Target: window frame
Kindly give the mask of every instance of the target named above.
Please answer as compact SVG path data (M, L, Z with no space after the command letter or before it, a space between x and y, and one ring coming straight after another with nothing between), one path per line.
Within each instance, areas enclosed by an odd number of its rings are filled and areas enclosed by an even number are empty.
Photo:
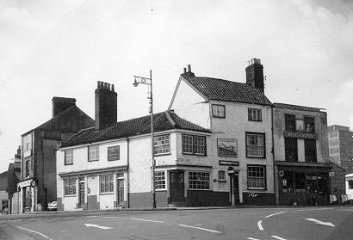
M200 171L189 171L188 174L188 189L191 190L210 190L211 188L211 174L210 172ZM195 176L197 178L195 179L191 179L191 175L197 175L200 174L200 178L201 179L197 179L199 177ZM202 179L204 176L208 176L208 179ZM199 187L203 185L201 184L205 184L205 187Z
M68 179L63 179L64 191L64 197L72 197L77 195L77 179L75 178L66 178ZM68 185L68 189L69 193L67 194L66 188L67 186ZM73 192L71 195L70 192L73 191ZM73 184L69 184L72 183L73 182ZM66 184L67 182L68 184Z
M90 162L99 161L99 145L92 145L88 146L88 162ZM94 149L92 148L96 148L98 151L95 152L95 155L98 155L97 158L92 159L91 153L91 149Z
M69 165L73 165L73 149L66 149L68 150L64 150L64 164L65 166ZM68 159L71 159L71 162L68 162ZM71 158L68 158L68 156L71 156ZM69 153L70 152L72 153Z
M285 161L288 162L298 162L298 143L297 138L289 138L285 137L284 139ZM295 142L296 143L295 150L295 160L289 160L289 153L291 153L287 151L292 150L294 149L294 145L289 146L289 145L291 141Z
M167 155L171 154L170 139L170 134L165 134L163 135L158 135L153 137L153 141L154 153L155 156L166 155ZM155 148L162 147L167 149L167 151L163 152L157 152ZM167 143L160 143L162 144L158 145L155 144L159 142L157 141L164 142L162 141L167 141ZM166 139L162 140L155 140L158 138L163 138L166 137Z
M115 146L111 146L107 147L107 160L110 161L115 161L120 160L120 145L113 145ZM116 153L111 153L109 152L113 149L116 148L118 152ZM114 158L111 157L115 155L116 155L118 156Z
M296 130L296 116L293 114L288 114L286 113L284 114L285 118L285 130L293 132L297 131Z
M157 191L166 190L167 184L166 179L166 175L165 171L155 171L154 178L155 190Z
M248 108L248 121L262 122L263 118L262 117L262 109L260 108Z
M317 163L317 152L316 139L304 139L304 148L305 158L305 162L310 163ZM314 160L309 159L309 158L313 157ZM310 147L310 144L314 144L312 145ZM309 148L314 147L311 149Z
M309 133L316 133L315 128L315 117L311 116L304 116L304 132ZM307 127L311 125L308 124L312 124L312 128L311 130L307 130Z
M349 179L348 181L347 179L347 185L348 189L353 189L353 179Z
M250 190L267 190L267 178L266 169L266 165L254 165L250 164L252 165L247 165L247 189ZM262 171L263 176L262 177L256 176L249 177L250 168L259 168L263 169L263 173ZM250 182L252 182L248 180L251 179L263 179L263 182L264 186L262 187L256 187L250 186ZM253 172L255 172L254 170Z
M226 118L226 106L221 104L211 104L212 117L217 118ZM218 114L222 112L218 111L219 108L223 109L223 114Z
M247 158L256 158L265 159L266 157L266 137L265 133L253 132L245 132L245 139L246 155ZM251 146L253 146L262 147L258 145L248 145L248 135L253 135L262 136L263 138L263 155L261 156L250 156L249 153L248 147Z
M206 136L194 135L186 134L182 134L182 154L188 155L207 156L207 141ZM191 140L191 150L193 151L185 151L185 143L184 138L190 138ZM201 146L197 145L197 140L195 139L203 139L204 146ZM203 149L203 153L196 151L198 148ZM190 149L190 146L188 146L188 149Z
M110 174L100 174L99 177L99 193L102 195L109 194L113 194L114 192L114 174L112 173L108 173ZM103 180L104 187L103 185L103 192L102 189L102 180ZM108 177L112 179L107 179Z

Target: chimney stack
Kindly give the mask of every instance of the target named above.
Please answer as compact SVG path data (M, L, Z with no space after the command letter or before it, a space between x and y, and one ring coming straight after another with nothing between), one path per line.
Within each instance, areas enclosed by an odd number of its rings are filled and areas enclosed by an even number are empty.
M264 83L263 66L260 59L259 59L254 58L249 61L248 60L249 66L247 66L245 70L246 72L246 83L251 86L258 89L263 93L264 93Z
M195 75L191 70L191 65L189 64L188 63L187 68L188 69L184 68L184 71L182 75L190 77L195 77Z
M112 125L117 122L117 94L114 88L114 84L111 84L104 82L97 81L97 88L95 91L95 126L96 130L100 130L108 127Z
M54 117L63 111L71 107L76 105L76 99L74 98L57 97L53 97L52 100L52 117Z

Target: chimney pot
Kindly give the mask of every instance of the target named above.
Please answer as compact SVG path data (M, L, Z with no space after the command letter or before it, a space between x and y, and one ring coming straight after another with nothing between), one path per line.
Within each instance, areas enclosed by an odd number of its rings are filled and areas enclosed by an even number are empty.
M113 83L112 86L112 92L115 92L114 85Z
M188 64L188 72L191 72L191 66L192 65Z
M187 72L185 67L184 69L184 73L186 73Z

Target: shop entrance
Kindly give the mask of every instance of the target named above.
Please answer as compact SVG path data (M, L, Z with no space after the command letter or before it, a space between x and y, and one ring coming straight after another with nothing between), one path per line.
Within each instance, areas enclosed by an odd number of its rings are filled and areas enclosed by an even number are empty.
M170 184L170 201L172 204L175 203L183 203L185 202L184 197L184 172L182 171L171 171L169 176L170 176L169 180Z
M82 177L80 178L79 179L79 207L84 207L85 201L85 182L83 177Z
M232 174L230 174L230 202L232 206L234 206L240 202L239 195L239 174L236 172Z

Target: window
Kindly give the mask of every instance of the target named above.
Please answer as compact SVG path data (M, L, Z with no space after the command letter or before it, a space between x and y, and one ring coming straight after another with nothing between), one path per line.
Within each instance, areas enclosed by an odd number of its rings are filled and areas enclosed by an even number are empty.
M305 116L304 119L304 131L308 133L315 133L315 119L312 117Z
M31 172L31 159L27 159L25 163L25 177L29 177Z
M248 166L247 169L247 175L248 189L266 189L266 167L264 166L259 166L253 165L255 166Z
M353 189L353 180L348 180L348 189Z
M261 133L246 133L246 153L247 157L254 158L265 158L265 134Z
M93 145L95 146L89 146L88 149L88 161L98 161L99 159L99 146L97 145Z
M289 131L295 131L296 129L295 115L287 114L285 114L285 129Z
M261 109L249 108L248 111L248 120L251 121L262 121L262 111Z
M65 165L72 165L73 163L73 150L71 149L69 150L65 150Z
M314 163L317 162L316 147L316 140L314 139L304 139L305 151L305 161L308 162Z
M296 119L296 131L299 131L303 132L304 130L304 120L302 119Z
M205 156L206 154L206 137L202 136L182 135L182 152L185 154L190 154L201 155Z
M224 105L220 105L212 104L212 116L218 118L225 118L225 107Z
M157 155L162 154L166 154L170 153L170 146L169 135L164 135L162 136L158 136L154 137L154 154Z
M297 139L295 138L285 138L285 160L288 162L297 162L298 160L298 152Z
M72 195L76 195L76 179L64 179L64 195L67 196Z
M189 172L189 189L209 189L210 185L210 173L206 172Z
M108 155L108 161L111 161L120 160L120 146L118 145L116 146L114 146L108 147L107 151Z
M165 177L165 172L163 171L157 171L159 172L155 172L155 189L164 189L166 188Z
M108 174L110 175L100 175L100 193L112 193L114 191L113 174Z
M223 182L221 181L226 181L226 174L224 170L219 170L218 173L218 181Z

